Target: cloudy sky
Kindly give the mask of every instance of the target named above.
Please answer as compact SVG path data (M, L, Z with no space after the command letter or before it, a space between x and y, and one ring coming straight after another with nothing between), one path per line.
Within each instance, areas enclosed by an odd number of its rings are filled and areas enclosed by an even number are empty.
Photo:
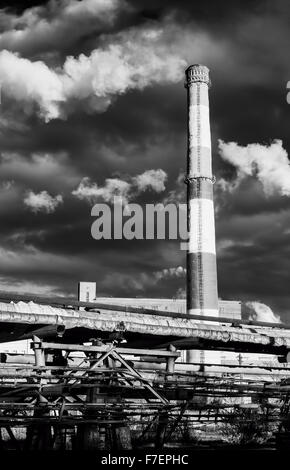
M226 299L258 300L266 303L277 313L290 320L290 188L289 156L290 150L290 106L286 100L286 84L290 77L290 7L287 1L251 1L209 2L154 0L63 0L10 2L0 1L0 80L1 94L0 117L0 289L31 293L76 295L78 280L96 281L99 295L122 296L182 296L185 284L185 255L175 241L109 240L97 241L91 237L92 207L95 202L110 202L115 194L142 204L172 200L183 201L185 196L183 177L186 161L186 92L183 85L185 67L193 63L202 63L210 67L213 86L210 93L214 174L218 180L215 185L219 296Z

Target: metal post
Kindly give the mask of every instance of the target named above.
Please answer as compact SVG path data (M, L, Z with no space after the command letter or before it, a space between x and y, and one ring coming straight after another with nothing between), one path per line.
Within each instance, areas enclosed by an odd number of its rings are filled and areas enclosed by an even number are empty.
M33 336L33 346L35 357L35 364L37 367L41 367L45 366L45 352L41 347L41 340L37 336Z
M167 360L166 369L167 373L172 374L174 373L175 365L175 357L168 357ZM175 352L176 350L176 349L173 345L169 345L168 350L168 351Z
M51 448L52 444L52 439L51 426L47 424L41 422L41 418L49 417L50 412L46 405L47 405L47 399L42 395L42 391L40 387L38 399L36 403L34 413L34 417L40 422L31 425L27 427L26 447L30 450L46 450ZM37 336L33 336L33 347L35 355L35 363L36 367L45 367L45 352L41 345L41 340ZM39 382L40 386L43 385L43 379L41 379L41 370Z

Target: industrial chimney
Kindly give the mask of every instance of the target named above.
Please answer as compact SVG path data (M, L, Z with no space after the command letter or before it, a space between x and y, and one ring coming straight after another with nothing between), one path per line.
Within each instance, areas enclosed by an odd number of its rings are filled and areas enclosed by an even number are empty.
M211 153L211 141L209 115L209 108L208 89L210 85L209 70L205 65L192 65L186 71L186 85L188 96L188 144L187 167L187 176L185 180L187 184L187 226L189 237L187 255L187 313L192 314L218 316L217 274L216 267L215 232L213 194L213 183ZM188 351L187 362L197 361L198 357L194 351ZM204 355L201 354L200 359L202 363Z

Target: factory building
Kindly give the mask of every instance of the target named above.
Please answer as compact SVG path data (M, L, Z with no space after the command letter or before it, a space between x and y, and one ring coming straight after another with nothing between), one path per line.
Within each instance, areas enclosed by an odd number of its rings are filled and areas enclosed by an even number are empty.
M115 305L126 305L134 307L141 307L149 309L154 309L162 311L170 311L185 314L187 311L186 299L156 298L140 298L108 297L101 297L97 296L97 283L93 282L79 282L79 300L89 302L97 301L101 303L105 303ZM219 315L228 318L241 319L241 301L234 301L218 300Z

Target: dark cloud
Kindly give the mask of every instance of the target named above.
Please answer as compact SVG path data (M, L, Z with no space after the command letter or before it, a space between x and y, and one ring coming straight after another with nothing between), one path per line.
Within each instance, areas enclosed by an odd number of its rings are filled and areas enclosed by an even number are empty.
M180 250L177 241L96 241L91 236L91 205L72 196L72 192L85 176L102 187L106 179L113 177L126 180L147 170L162 168L168 175L166 191L160 194L146 192L138 197L140 202L182 199L186 188L179 177L186 165L186 91L183 86L183 75L175 80L166 80L173 68L166 62L158 79L147 78L146 86L128 87L121 93L110 93L110 106L98 112L88 97L82 100L70 100L62 117L45 122L39 115L38 94L32 103L4 93L1 97L0 138L1 157L0 164L1 229L0 234L0 287L47 293L51 292L74 294L78 280L96 280L99 294L133 296L172 296L185 286L183 277L162 277L161 270L185 266L185 253ZM116 6L116 14L111 22L101 14L96 22L91 15L85 15L72 34L66 15L60 16L62 23L53 23L54 13L48 14L50 2L0 2L0 45L34 62L40 60L54 73L60 73L69 54L76 58L82 53L88 56L95 50L135 39L136 48L140 47L139 64L145 61L141 32L162 32L156 43L148 43L147 53L164 51L168 57L176 57L186 64L202 62L210 67L213 85L210 94L214 170L218 181L222 179L229 184L236 182L237 169L222 159L218 150L218 139L235 142L241 146L256 143L267 146L275 139L282 139L285 151L290 152L289 126L290 108L286 101L286 83L290 76L290 68L287 53L290 40L290 9L284 2L256 1L203 2L130 0ZM243 179L231 193L216 185L218 266L220 297L257 300L267 303L279 314L287 315L290 256L290 199L277 193L266 196L261 183L253 176ZM62 196L64 200L51 213L41 212L34 213L23 203L28 190L38 194L45 190L51 197ZM13 24L30 12L31 7L36 7L33 14L44 19L50 32L46 37L40 29L29 28L23 20L21 28L25 30L25 42L17 43ZM58 5L69 5L73 0Z

